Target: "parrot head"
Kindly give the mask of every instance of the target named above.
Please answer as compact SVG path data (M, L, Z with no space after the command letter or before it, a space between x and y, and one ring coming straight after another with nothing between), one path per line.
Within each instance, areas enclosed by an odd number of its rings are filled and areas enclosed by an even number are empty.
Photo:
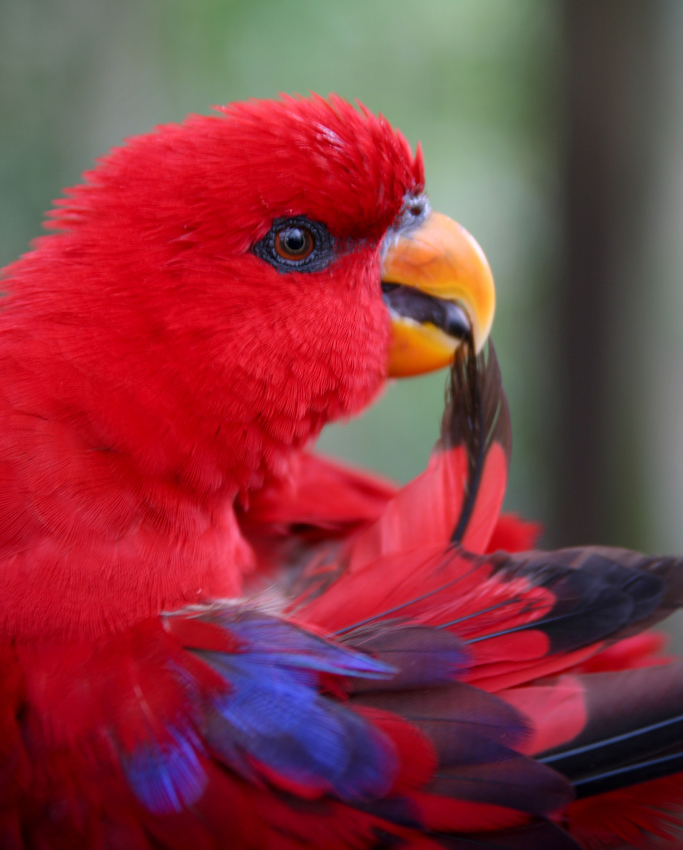
M388 376L410 375L447 365L463 341L480 349L490 329L494 303L492 278L482 251L461 226L431 210L425 192L421 153L413 156L405 139L382 118L333 97L250 102L223 107L215 117L190 116L182 124L163 126L111 152L57 206L48 225L58 232L37 241L35 250L6 270L13 315L30 314L31 332L53 366L44 375L67 409L82 408L97 442L130 454L146 474L174 474L187 486L248 488L286 468L288 452L314 437L326 422L358 412L374 398Z
M194 116L132 139L100 160L81 185L69 189L48 218L53 232L36 241L33 250L4 270L0 334L0 448L5 486L0 504L0 560L13 568L0 571L0 595L14 602L0 611L0 625L9 634L95 634L198 601L239 596L254 558L238 527L235 499L246 509L253 493L271 481L293 481L298 453L329 421L357 413L374 398L389 375L412 374L449 363L458 344L481 346L492 322L493 288L486 260L461 227L430 211L424 191L422 159L386 121L335 97L232 104L210 117ZM11 593L21 581L21 602Z

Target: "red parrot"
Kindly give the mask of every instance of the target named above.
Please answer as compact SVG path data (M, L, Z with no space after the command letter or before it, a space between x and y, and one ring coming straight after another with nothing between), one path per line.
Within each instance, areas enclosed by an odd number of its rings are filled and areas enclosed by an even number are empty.
M532 547L536 527L500 514L510 450L510 424L494 353L479 354L491 328L495 292L486 259L466 231L428 207L421 158L386 121L335 97L241 103L139 136L103 159L49 214L51 233L5 270L0 329L0 628L1 848L273 848L415 848L504 848L651 847L674 836L683 799L682 668L659 655L660 641L645 630L683 603L683 560L598 548L507 553ZM306 448L327 422L356 413L372 401L389 375L415 374L454 362L441 439L424 474L401 490L312 455Z

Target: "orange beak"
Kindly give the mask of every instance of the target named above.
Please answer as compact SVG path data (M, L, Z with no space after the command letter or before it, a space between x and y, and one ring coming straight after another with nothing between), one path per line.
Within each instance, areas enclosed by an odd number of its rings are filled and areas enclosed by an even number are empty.
M492 275L486 258L478 244L464 228L444 215L432 211L422 225L395 238L389 245L382 267L383 297L391 317L393 339L390 348L388 374L393 377L411 376L441 368L451 363L458 347L463 344L473 344L476 352L480 351L491 329L495 307L495 291Z

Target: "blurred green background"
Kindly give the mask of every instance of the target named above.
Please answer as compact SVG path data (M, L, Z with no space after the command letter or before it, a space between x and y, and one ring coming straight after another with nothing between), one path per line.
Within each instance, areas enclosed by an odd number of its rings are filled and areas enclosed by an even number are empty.
M507 506L544 521L547 545L598 541L656 550L683 550L683 398L681 374L683 367L683 260L680 235L683 221L683 5L673 0L607 0L599 4L576 0L250 0L59 0L0 0L0 266L16 257L39 232L43 210L99 156L126 137L228 101L288 92L336 92L384 113L411 141L423 143L432 206L457 219L480 240L496 276L499 302L494 334L512 411L515 445ZM440 374L391 385L377 406L361 420L327 429L319 447L404 481L422 470L440 423L445 375ZM604 288L571 259L596 228L606 239L596 245L611 284ZM592 443L585 452L573 439L583 432ZM598 315L581 312L595 302L604 304ZM574 268L586 284L579 298ZM597 208L596 221L583 212Z

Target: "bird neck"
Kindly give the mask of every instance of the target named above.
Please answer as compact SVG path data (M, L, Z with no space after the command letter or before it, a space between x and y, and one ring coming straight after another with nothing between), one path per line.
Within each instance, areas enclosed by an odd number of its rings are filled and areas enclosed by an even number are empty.
M311 314L311 298L299 289L274 293L280 300L255 299L252 280L218 311L212 302L220 286L203 284L204 302L187 274L177 283L167 268L163 281L142 276L133 287L120 258L96 264L79 241L63 235L46 239L41 248L9 269L9 292L0 315L0 360L5 378L0 395L0 454L7 462L0 508L0 599L16 598L10 588L21 582L23 602L11 611L0 606L0 631L29 637L33 630L93 634L191 603L240 594L242 573L250 567L251 555L234 521L233 502L239 493L246 497L269 480L286 476L293 453L314 438L326 422L354 413L369 402L383 382L389 324L375 278L361 276L353 302L330 281Z

